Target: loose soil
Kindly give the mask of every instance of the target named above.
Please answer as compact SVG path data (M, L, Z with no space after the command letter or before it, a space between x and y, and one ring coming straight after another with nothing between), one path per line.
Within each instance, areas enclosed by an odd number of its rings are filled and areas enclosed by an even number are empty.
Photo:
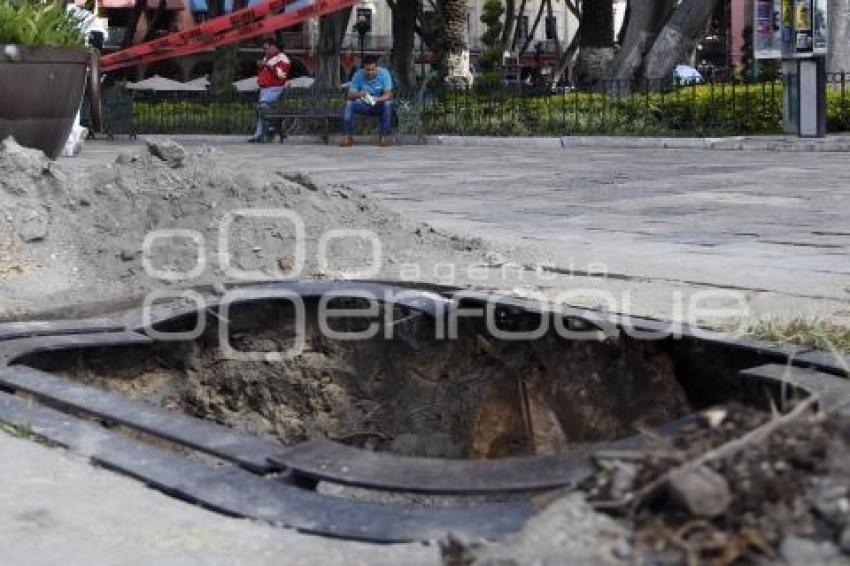
M406 266L414 264L427 271L435 263L448 262L461 266L483 262L488 252L479 240L440 234L426 225L412 224L359 191L343 187L319 187L304 175L272 166L267 169L239 169L223 154L207 147L188 152L175 143L161 142L118 157L115 162L71 173L39 152L19 146L10 137L0 147L0 320L25 319L59 306L142 296L152 289L213 286L233 281L271 277L329 278L362 272L371 265L375 252L367 238L350 235L329 240L324 265L317 260L321 237L331 230L355 230L376 235L381 245L379 270L369 276L394 278ZM206 262L198 275L172 282L145 268L143 253L144 238L158 230L182 230L196 234L201 243L184 236L163 237L153 241L148 259L151 267L165 274L192 271L201 254ZM298 216L304 227L304 265L299 270L296 226L287 218L269 218L261 214ZM219 250L220 228L227 217L232 217L227 247ZM231 272L226 271L220 250L230 257Z
M114 391L291 444L321 435L358 446L408 455L461 458L492 458L525 454L554 454L583 444L618 439L687 414L691 409L667 355L648 342L626 346L616 340L573 342L552 336L529 342L499 342L473 324L462 325L457 340L436 339L432 319L398 308L392 313L394 340L386 340L383 329L374 339L354 341L329 339L313 321L307 327L304 351L287 362L241 361L225 358L219 345L217 325L213 322L199 340L187 343L161 343L153 349L96 350L35 356L21 362L53 371ZM269 352L286 350L293 342L292 314L288 304L264 303L237 308L230 315L230 342L239 351ZM363 320L341 320L346 332ZM306 319L311 322L316 304L309 304Z

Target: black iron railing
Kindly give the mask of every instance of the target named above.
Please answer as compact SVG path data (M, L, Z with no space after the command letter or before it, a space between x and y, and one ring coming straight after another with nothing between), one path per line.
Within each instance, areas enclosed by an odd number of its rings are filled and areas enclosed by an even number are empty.
M463 90L430 88L414 100L423 134L514 136L605 135L698 136L777 133L782 131L783 86L780 81L749 83L730 81L683 84L672 81L647 81L639 83L604 81L585 88L560 87L556 88L528 85L487 87L479 85ZM207 92L137 92L112 97L129 108L113 114L133 124L112 124L114 132L165 133L249 134L256 123L256 93L237 93L215 96ZM827 77L827 127L830 132L850 131L850 75L835 72ZM291 88L285 92L281 104L303 105L305 100L320 97L336 100L340 92Z
M424 99L423 120L426 133L437 134L512 136L548 135L601 135L694 136L780 133L783 125L783 84L779 81L758 82L720 81L685 83L673 80L641 81L642 82L603 81L581 88L562 87L557 88L528 85L486 87L482 86L461 90L429 91ZM845 72L827 76L827 125L830 132L850 131L850 95Z

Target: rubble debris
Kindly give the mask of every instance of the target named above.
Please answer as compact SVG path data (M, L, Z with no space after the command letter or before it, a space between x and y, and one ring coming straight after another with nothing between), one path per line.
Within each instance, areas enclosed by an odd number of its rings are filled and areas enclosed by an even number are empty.
M153 140L146 140L147 147L150 154L164 161L174 168L181 167L187 156L186 150L180 145L170 140L155 141Z
M720 475L705 466L699 466L693 469L687 469L673 474L669 480L669 488L673 497L689 511L694 517L712 518L724 513L731 503L731 494L726 480Z
M593 510L580 493L572 493L555 500L530 519L520 532L495 542L466 541L451 533L439 543L444 566L467 566L541 564L630 564L633 553L627 529L609 517Z
M733 403L723 407L727 417L717 425L703 418L687 426L670 447L658 446L624 452L618 461L616 451L607 452L604 459L597 458L598 472L582 486L595 508L608 512L634 530L633 548L636 561L643 563L676 564L714 563L729 564L782 560L790 564L850 564L850 482L847 478L850 467L850 414L817 415L811 412L813 399L781 417ZM617 501L613 496L615 472L625 466L637 466L637 480Z

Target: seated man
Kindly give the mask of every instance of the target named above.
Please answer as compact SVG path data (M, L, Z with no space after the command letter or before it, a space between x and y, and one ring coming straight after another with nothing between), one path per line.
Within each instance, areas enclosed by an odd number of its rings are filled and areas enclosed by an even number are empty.
M347 147L353 144L352 136L354 129L354 114L371 114L380 116L378 145L382 147L389 145L389 138L392 126L392 81L390 73L384 68L378 67L376 57L369 56L363 59L363 67L355 73L351 81L343 117L343 137L341 147Z

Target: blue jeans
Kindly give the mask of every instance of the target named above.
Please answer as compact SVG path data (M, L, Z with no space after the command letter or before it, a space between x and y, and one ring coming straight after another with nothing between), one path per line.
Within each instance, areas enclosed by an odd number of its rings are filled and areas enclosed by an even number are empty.
M265 135L266 131L266 125L264 117L272 103L278 100L282 93L285 87L268 87L260 89L258 107L257 106L258 118L256 127L253 138L258 139Z
M387 136L391 133L392 125L392 101L388 100L378 104L371 106L359 100L355 101L347 101L343 115L343 135L352 135L354 128L354 114L379 115L380 119L378 130L380 136Z

